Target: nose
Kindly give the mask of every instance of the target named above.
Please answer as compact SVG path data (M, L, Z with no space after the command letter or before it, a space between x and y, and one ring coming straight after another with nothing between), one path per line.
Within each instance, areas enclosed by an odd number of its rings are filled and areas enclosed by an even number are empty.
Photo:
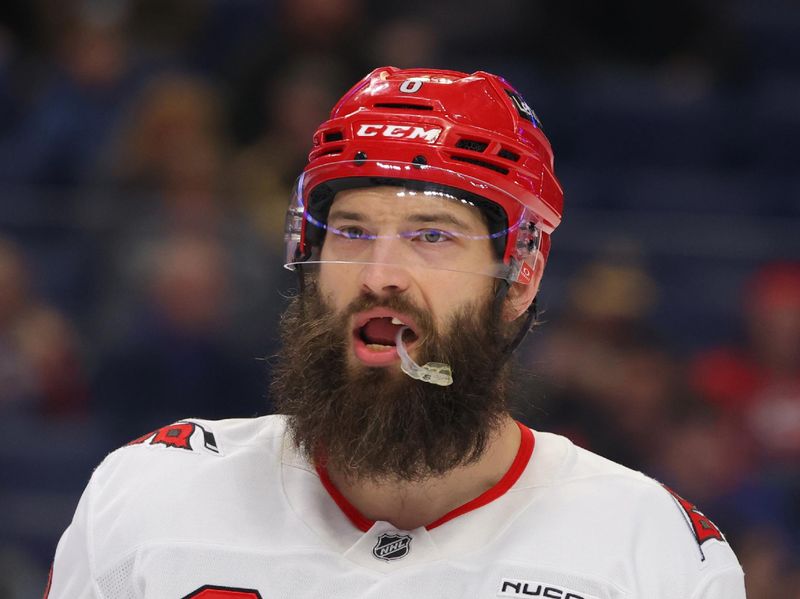
M408 271L402 265L381 263L370 263L363 266L360 273L360 284L362 292L371 294L380 297L387 297L400 294L408 290L410 282Z
M401 248L397 247L397 240L382 239L376 242L369 263L364 264L360 272L360 280L361 290L366 293L370 293L380 297L385 297L402 293L408 289L410 284L410 275L406 267L398 261Z

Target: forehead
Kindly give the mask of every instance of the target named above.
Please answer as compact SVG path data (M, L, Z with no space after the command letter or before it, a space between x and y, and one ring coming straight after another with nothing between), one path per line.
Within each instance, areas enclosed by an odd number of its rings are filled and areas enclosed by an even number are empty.
M476 234L484 234L488 232L486 219L481 210L467 200L459 199L439 191L428 190L424 191L392 186L380 186L345 190L337 193L330 209L329 219L357 216L361 219L382 223L403 222L413 220L460 227Z

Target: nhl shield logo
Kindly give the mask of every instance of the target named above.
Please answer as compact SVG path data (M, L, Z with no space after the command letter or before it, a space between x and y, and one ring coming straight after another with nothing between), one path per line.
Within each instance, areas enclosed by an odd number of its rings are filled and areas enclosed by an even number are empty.
M389 533L383 533L378 537L378 541L372 551L375 558L386 561L391 561L403 558L410 552L411 535L405 535Z

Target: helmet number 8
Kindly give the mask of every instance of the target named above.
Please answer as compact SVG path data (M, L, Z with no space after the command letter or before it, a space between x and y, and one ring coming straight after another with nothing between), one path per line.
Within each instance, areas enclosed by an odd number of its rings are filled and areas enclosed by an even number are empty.
M401 92L410 94L418 92L422 86L424 80L416 78L411 78L406 80L401 84L399 88Z

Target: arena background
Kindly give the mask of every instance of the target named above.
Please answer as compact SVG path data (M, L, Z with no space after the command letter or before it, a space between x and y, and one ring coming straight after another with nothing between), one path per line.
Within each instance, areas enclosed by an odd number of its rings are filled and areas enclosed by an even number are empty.
M0 598L40 598L52 553L93 467L113 448L180 417L250 416L270 412L266 383L276 343L276 321L293 278L281 268L283 214L291 185L302 167L313 130L339 95L376 65L423 66L496 72L509 78L539 115L556 152L556 171L566 190L564 225L557 231L541 294L542 324L520 350L522 381L515 395L520 418L533 426L564 433L582 445L655 476L698 504L726 533L745 567L749 598L800 597L800 60L800 4L792 0L574 2L570 0L420 1L310 0L35 0L4 2L0 8Z

